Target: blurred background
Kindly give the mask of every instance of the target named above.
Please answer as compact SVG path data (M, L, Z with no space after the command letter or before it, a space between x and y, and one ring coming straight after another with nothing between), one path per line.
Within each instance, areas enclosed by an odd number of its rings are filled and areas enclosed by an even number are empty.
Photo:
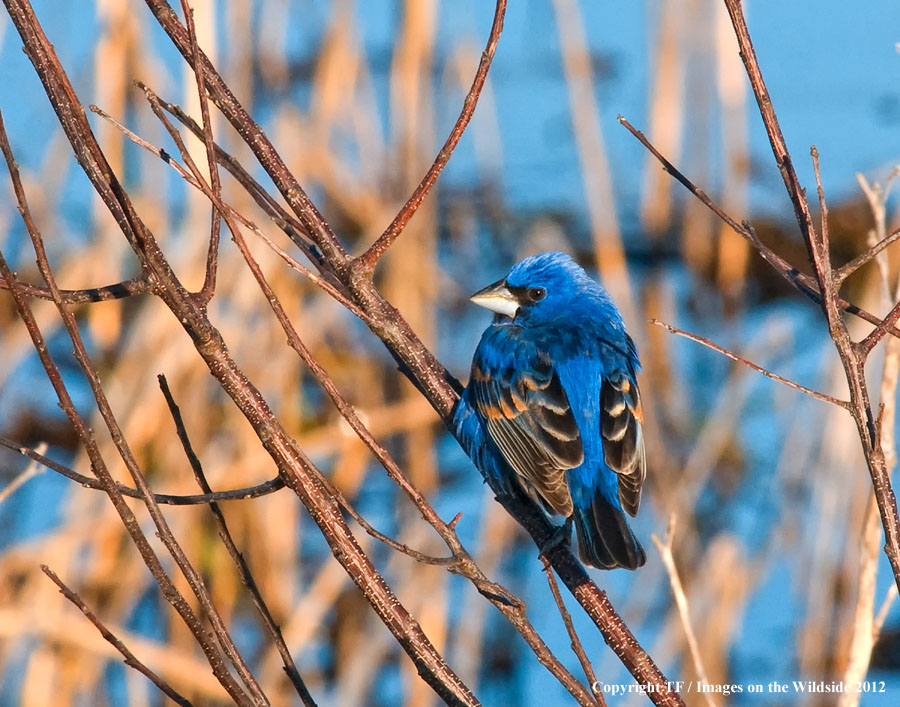
M670 515L676 513L675 553L709 682L739 684L843 679L861 597L888 608L867 675L888 690L862 696L862 705L894 705L900 692L900 610L883 602L893 581L878 535L868 542L879 550L874 590L859 593L861 545L871 487L850 417L648 323L652 316L695 332L809 387L841 397L847 387L821 315L672 179L615 120L620 113L738 220L749 218L764 241L802 270L807 257L743 71L724 7L715 0L619 3L568 0L511 1L496 57L474 119L441 179L378 271L383 290L452 373L465 382L472 352L490 316L467 303L468 294L500 277L516 259L540 250L563 249L600 277L621 307L642 355L650 478L635 530L649 552L646 568L592 575L669 678L696 679L664 566L649 536L664 538ZM494 4L480 0L195 0L198 41L279 150L349 249L359 251L383 230L426 170L457 116L487 37ZM155 688L127 668L37 568L48 563L144 661L200 704L217 703L222 694L190 635L163 601L105 496L46 471L27 469L22 457L0 448L0 705L160 704ZM875 222L856 175L883 184L900 160L900 7L890 0L862 3L756 0L745 4L752 38L801 181L813 193L809 145L820 149L836 265L863 250ZM250 237L252 245L308 346L445 519L463 513L457 529L483 569L527 602L529 617L572 671L581 675L532 543L492 499L480 476L374 337L347 312ZM228 520L314 696L322 705L429 705L436 700L338 565L293 493L226 504ZM196 493L155 378L165 372L214 489L258 484L276 472L247 423L232 409L168 310L148 296L75 308L115 411L156 492ZM341 420L300 361L290 352L233 244L223 238L219 289L210 311L234 355L311 457L376 527L425 552L440 553L440 542ZM80 289L137 275L135 260L75 162L10 20L0 13L0 106L61 286ZM138 79L198 117L194 78L139 0L42 1L34 7L85 105L94 102L145 138L177 154L131 81ZM567 704L571 698L538 663L516 632L465 581L376 545L355 525L360 541L451 665L486 704ZM210 207L166 166L92 114L96 134L143 216L189 287L202 282ZM0 293L0 434L90 473L7 295ZM205 507L164 509L270 695L291 701L280 660L263 636ZM0 179L0 246L24 280L41 281L7 182ZM92 404L51 304L34 302L37 314L81 410L92 415ZM569 604L601 682L633 682L574 602ZM878 267L871 264L846 283L846 296L877 314L889 309ZM749 695L714 696L717 705L834 704L830 695ZM225 198L277 239L281 235L227 176ZM251 168L253 158L218 116L216 139ZM870 362L873 395L882 385L881 352ZM887 230L897 227L897 201L887 200ZM896 275L892 253L885 268L892 289Z

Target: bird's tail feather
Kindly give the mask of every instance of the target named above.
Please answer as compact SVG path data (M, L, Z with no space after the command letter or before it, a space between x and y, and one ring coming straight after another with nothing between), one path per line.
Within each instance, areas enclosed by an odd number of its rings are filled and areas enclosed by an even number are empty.
M586 564L602 569L611 569L621 567L633 570L643 565L646 560L645 552L627 524L625 513L620 509L614 507L598 492L589 508L575 510L574 517L580 557Z

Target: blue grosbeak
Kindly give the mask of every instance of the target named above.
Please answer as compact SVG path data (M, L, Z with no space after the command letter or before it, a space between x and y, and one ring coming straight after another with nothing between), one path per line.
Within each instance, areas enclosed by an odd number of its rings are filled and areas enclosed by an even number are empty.
M468 454L483 472L493 475L504 489L518 483L549 511L566 517L566 535L570 520L574 520L581 559L592 567L636 569L645 563L645 552L627 524L626 514L637 514L646 467L642 427L642 406L635 373L641 369L634 343L626 332L622 317L606 291L568 256L558 251L531 256L514 265L505 278L472 295L472 301L495 312L494 321L485 331L474 354L470 380L453 415L456 432Z

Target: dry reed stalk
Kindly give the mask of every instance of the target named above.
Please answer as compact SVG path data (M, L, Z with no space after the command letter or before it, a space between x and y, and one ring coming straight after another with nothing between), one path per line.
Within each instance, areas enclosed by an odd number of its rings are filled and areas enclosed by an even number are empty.
M648 131L652 141L665 154L677 162L681 155L684 121L684 78L686 55L684 44L684 2L662 2L659 9L657 34L655 40L647 44L655 51L652 61L654 68L648 91ZM644 164L640 211L642 226L652 236L658 236L671 226L671 212L672 204L671 181L658 165L651 155L647 155Z
M694 632L690 616L689 603L681 581L672 550L677 517L674 511L670 516L665 542L661 541L654 533L651 538L659 552L669 577L669 581L683 629L694 669L700 682L709 684L709 680L703 664L696 636ZM702 692L704 699L708 707L715 707L715 703L710 692Z
M730 213L748 213L748 187L749 157L746 103L746 86L739 57L734 51L734 42L730 25L724 6L719 1L713 4L716 65L716 78L721 118L721 141L723 157L722 200L723 208ZM717 282L721 290L735 302L743 291L750 255L750 246L722 222L718 225Z
M569 98L569 112L578 148L579 161L584 185L584 200L589 216L597 269L605 286L621 310L626 322L637 322L636 308L629 281L610 172L601 128L589 51L581 12L575 0L553 0ZM638 331L637 327L632 327L631 332Z
M700 183L707 183L713 170L711 142L714 102L714 73L715 61L713 45L715 38L713 23L715 14L710 5L719 0L685 0L685 28L684 50L688 69L684 79L686 84L684 102L691 107L691 116L685 123L682 152L685 169ZM688 267L699 273L710 273L713 269L717 242L714 216L695 199L683 200L683 194L679 201L681 205L680 226L682 258Z

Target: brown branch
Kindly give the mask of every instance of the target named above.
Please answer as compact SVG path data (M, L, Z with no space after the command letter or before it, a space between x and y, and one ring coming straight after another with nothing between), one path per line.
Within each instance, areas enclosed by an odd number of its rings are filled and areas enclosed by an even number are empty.
M202 136L206 151L211 188L220 204L222 200L222 190L208 105L204 73L204 65L200 58L201 51L197 40L193 12L187 0L181 0L181 5L184 13L189 42L193 57L192 67L194 71L199 98L202 123ZM201 301L208 303L215 292L218 255L221 225L221 215L214 201L211 206L211 225L205 279L199 294Z
M190 562L171 530L155 500L144 475L132 452L104 391L97 372L91 361L76 321L59 297L55 278L50 267L41 235L32 222L28 228L39 269L56 304L60 317L73 345L73 353L92 392L98 411L125 466L142 495L142 499L157 530L157 534L175 561L202 607L223 652L238 674L255 703L268 704L267 699L233 641L222 618L218 612L200 575ZM20 210L27 215L28 209L20 184L16 191ZM18 180L18 174L12 176L14 182ZM4 144L7 140L4 132L3 138Z
M227 203L217 200L218 210L226 212L254 233L274 252L292 268L303 275L363 321L366 321L366 314L326 277L321 277L290 256L256 225ZM109 122L133 142L155 155L172 168L186 182L200 191L205 191L192 173L175 160L165 150L150 143L130 130L97 106L91 105L90 110ZM150 104L160 106L172 114L172 105L162 100L147 86L138 82ZM284 220L282 211L267 211L275 223L290 236L293 228ZM236 160L217 146L217 153L221 161ZM170 121L162 117L161 121L171 135L175 130ZM315 261L309 252L309 244L294 238L295 243L303 243L304 252ZM250 179L261 191L261 186L245 173L240 176L242 180ZM264 209L270 208L271 204L268 200L257 200ZM244 180L240 182L245 188L250 189ZM202 130L194 124L199 134Z
M638 130L626 119L620 115L618 120L661 164L666 172L672 176L702 203L737 234L749 242L766 262L793 287L819 305L822 305L822 293L815 279L801 272L762 242L748 222L739 222L727 213L657 150L642 131ZM838 295L835 300L841 309L874 325L881 324L881 318L845 300ZM900 329L893 327L888 331L893 336L900 338Z
M146 294L152 291L146 279L142 276L117 283L99 287L74 290L60 289L60 298L67 304L77 304L116 300L139 294ZM17 286L20 292L28 296L51 301L52 298L48 290L44 287L18 281ZM0 289L8 290L12 287L5 278L0 278Z
M780 170L813 266L822 296L821 305L827 321L830 333L845 372L850 394L851 410L871 478L885 535L885 552L891 565L896 585L900 588L900 521L896 500L878 433L878 427L870 400L865 373L866 358L872 347L895 324L900 314L900 302L884 320L879 320L875 330L859 344L854 344L842 316L828 248L827 233L817 234L813 225L805 193L799 183L756 57L739 0L725 0L748 76ZM820 177L817 151L812 150L817 187L824 212L826 208Z
M311 245L311 237L303 225L293 216L271 195L262 186L240 163L240 162L216 143L216 156L218 161L248 193L257 204L312 262L320 263L321 257ZM157 96L160 105L199 138L203 136L203 128L179 106ZM135 84L143 91L147 91L147 86L137 80Z
M123 656L125 664L141 673L157 686L163 693L177 704L183 707L191 707L191 702L182 696L163 679L138 659L121 640L116 637L88 607L78 594L73 591L46 565L42 564L41 569L57 586L62 594L83 613L86 618L97 628L103 638L108 642Z
M290 171L265 134L239 102L203 52L199 51L199 57L203 65L203 73L209 95L255 155L303 226L329 262L346 262L347 255L330 227ZM189 65L193 64L194 54L186 29L165 0L146 0L146 4Z
M238 548L228 528L223 513L214 500L209 506L216 523L218 534L237 569L242 582L247 589L256 608L283 661L283 669L306 707L315 707L315 703L295 664L281 632L262 596L248 565ZM192 445L181 413L171 393L165 376L159 375L157 379L176 428L176 432L179 438L197 482L204 494L213 493L204 473L201 463Z
M862 340L855 347L861 357L865 359L874 347L897 323L900 318L900 302L897 302L890 311L878 325Z
M544 569L551 592L570 639L570 644L584 671L594 699L589 704L606 707L606 702L601 691L594 688L599 685L593 669L575 629L571 615L567 609L562 597L551 566L545 562Z
M198 505L214 502L250 499L268 495L285 487L282 477L276 477L256 485L232 490L190 495L152 494L157 503L177 506ZM104 484L97 479L83 475L57 462L34 450L19 444L5 437L0 437L0 446L16 452L88 488L100 490L106 490ZM117 490L124 496L139 499L143 498L141 491L117 482Z
M144 534L138 521L121 494L104 460L91 430L75 407L57 366L50 355L48 347L25 295L18 290L15 278L4 257L0 251L0 273L12 286L10 290L17 310L27 330L62 408L82 442L93 469L147 566L166 599L180 615L206 656L216 678L236 703L250 706L250 700L229 672L218 648L208 635L206 629L168 576ZM10 5L11 0L5 0L11 17L24 39L33 40L29 55L35 62L52 61L55 57L39 29L33 30L34 17L29 5ZM22 219L38 251L41 240L31 215L19 175L18 166L12 154L0 112L0 148L5 159ZM72 319L62 302L54 278L45 276L48 289L62 316ZM44 257L42 272L47 269Z
M740 356L729 350L719 346L708 339L678 328L660 320L653 318L649 322L662 327L672 333L683 337L707 347L762 374L767 377L816 399L836 405L850 411L850 403L826 394L811 389L768 370Z
M743 62L761 114L775 159L793 207L798 224L810 254L810 260L814 259L813 247L815 240L815 232L805 192L800 183L796 173L759 65L743 13L740 0L725 0L725 4L732 22L740 50L740 55Z
M472 84L466 96L459 116L443 146L418 186L387 228L372 245L354 261L354 268L370 275L380 259L399 236L415 213L445 167L472 117L493 59L503 27L506 5L506 0L497 0L491 30Z
M900 227L874 245L839 268L834 273L834 278L839 284L850 275L876 257L889 246L900 240Z

